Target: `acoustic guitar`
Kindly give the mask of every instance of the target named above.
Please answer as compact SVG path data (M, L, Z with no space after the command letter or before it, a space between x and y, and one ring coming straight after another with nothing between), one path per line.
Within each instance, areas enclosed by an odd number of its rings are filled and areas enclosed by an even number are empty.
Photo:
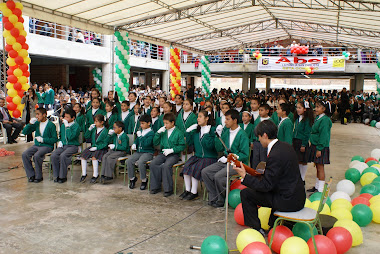
M246 171L246 172L253 176L259 176L264 174L266 165L266 162L261 162L257 165L256 169L254 169L246 165L239 161L237 155L235 154L230 153L227 157L227 162L234 166L239 167L241 167L243 164Z

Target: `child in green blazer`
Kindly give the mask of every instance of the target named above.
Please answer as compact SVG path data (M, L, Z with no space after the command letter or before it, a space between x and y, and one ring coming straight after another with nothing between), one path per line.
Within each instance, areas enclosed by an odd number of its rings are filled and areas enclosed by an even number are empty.
M152 109L151 104L152 103L151 98L150 96L146 96L143 101L144 103L143 107L142 108L142 114L145 114L150 115Z
M159 120L159 114L160 110L159 107L153 107L150 114L152 120L151 127L154 133L155 133L163 126Z
M36 93L38 100L38 107L43 107L44 105L44 88L41 84L41 86L39 86L39 91L37 92Z
M290 120L288 116L290 112L290 105L287 103L283 103L278 106L278 107L277 111L278 115L281 119L281 120L278 126L278 140L285 142L291 145L292 145L293 135L293 124L292 120Z
M91 147L87 148L82 152L81 157L82 174L80 182L84 182L87 176L87 160L91 158L93 167L93 176L90 183L96 183L99 177L99 172L98 168L99 164L99 161L101 161L103 156L107 153L108 147L109 138L108 133L108 129L104 127L105 119L104 115L97 114L95 117L94 124L90 125L88 129L85 134L85 138L91 140Z
M44 92L42 97L44 101L45 108L48 110L52 109L53 107L55 94L53 88L52 90L51 85L50 83L45 85L45 92Z
M133 109L133 113L129 118L127 133L127 134L131 134L135 135L136 133L140 128L140 124L139 119L141 115L141 111L140 104L137 102Z
M193 113L192 109L193 107L193 103L191 99L188 99L184 100L182 108L183 110L180 111L176 119L176 123L175 124L177 128L183 132L185 132L186 129L193 125L197 123L197 116Z
M150 193L153 194L160 192L162 183L164 191L164 197L172 196L173 192L173 180L172 176L173 172L172 166L179 161L181 152L185 149L185 143L184 136L183 132L178 129L175 125L176 118L173 113L168 113L164 115L163 121L165 126L159 129L155 135L153 141L154 146L160 145L161 153L157 157L153 159L150 165L151 171L151 189Z
M87 111L85 119L86 119L86 123L85 130L87 130L93 123L94 125L94 120L95 116L99 114L105 116L106 114L106 112L101 109L100 108L100 100L97 98L93 98L93 99L91 102L91 109L90 109Z
M92 102L94 99L98 99L100 101L99 108L103 110L104 112L105 106L105 105L103 101L100 99L102 98L100 92L97 88L93 88L92 90L91 88L90 102L89 100L86 106L86 112L91 110L92 106L93 108Z
M126 101L126 100L121 103L121 110L119 114L119 118L121 122L122 121L124 125L124 132L127 133L128 129L129 122L129 118L130 118L132 114L130 110L129 109L130 105L129 101Z
M165 114L170 113L174 113L174 105L171 103L167 101L163 104L163 112L159 117L158 121L159 121L158 125L161 126L160 128L164 126L163 118Z
M37 183L43 181L42 170L42 164L46 154L52 152L54 148L54 144L58 141L56 127L51 121L47 120L47 110L44 108L39 108L35 110L36 114L36 117L31 119L29 124L25 126L22 132L25 136L35 132L35 136L34 145L30 147L22 153L22 159L25 171L29 182L35 182ZM32 156L34 161L34 168L31 160Z
M254 121L252 116L251 113L247 111L243 111L242 116L242 123L239 124L239 125L246 133L249 139L250 143L250 149L253 149L253 143L255 139L254 128L254 124L253 126Z
M115 122L119 120L118 111L117 107L116 107L114 102L110 101L107 101L105 106L106 110L106 119L105 126L109 129L107 130L112 130Z

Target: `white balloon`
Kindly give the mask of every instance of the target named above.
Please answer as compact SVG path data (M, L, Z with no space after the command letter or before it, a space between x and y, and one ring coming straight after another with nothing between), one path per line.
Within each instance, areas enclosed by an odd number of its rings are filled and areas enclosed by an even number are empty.
M129 52L127 52L127 56L126 54L125 59L127 59L128 63L130 59L130 57Z
M128 80L130 77L130 73L129 75L128 70L126 74L125 73L125 78Z
M367 168L368 168L368 165L366 163L362 162L359 162L357 163L352 167L355 168L361 173Z
M350 196L352 196L354 194L355 190L355 184L349 180L345 179L340 181L339 181L336 188L338 190L336 191L341 191L346 193Z
M377 122L375 126L377 129L380 129L380 122Z
M360 163L360 161L354 160L355 161L351 161L349 165L349 168L354 168L354 166L358 163Z
M128 92L123 92L123 96L127 98L128 96Z
M121 90L123 93L127 92L126 88L123 86L121 89Z
M372 149L371 156L372 157L376 159L380 159L380 149L374 149L373 151Z
M364 120L365 125L366 124L369 124L370 123L370 119L368 118Z
M350 197L346 192L341 191L337 191L333 193L330 197L330 198L332 202L338 199L345 199L351 202L351 198Z

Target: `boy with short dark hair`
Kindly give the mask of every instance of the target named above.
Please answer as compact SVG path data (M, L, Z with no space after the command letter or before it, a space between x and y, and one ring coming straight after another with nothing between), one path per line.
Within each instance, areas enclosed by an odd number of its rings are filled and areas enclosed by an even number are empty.
M152 101L150 96L146 96L143 101L144 104L142 108L142 114L145 114L150 115L151 109L152 111L151 103Z
M280 104L277 110L277 115L281 118L280 122L278 126L278 140L288 143L288 144L292 145L293 137L293 123L288 117L288 116L290 112L290 105L286 103L281 103L283 104Z

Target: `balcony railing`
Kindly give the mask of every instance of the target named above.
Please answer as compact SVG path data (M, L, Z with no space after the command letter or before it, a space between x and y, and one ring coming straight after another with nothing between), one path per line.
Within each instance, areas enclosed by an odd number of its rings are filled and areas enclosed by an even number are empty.
M153 44L141 41L129 40L130 52L130 54L134 56L152 59L159 60L166 60L165 53L165 48L164 46L160 46L156 44Z

